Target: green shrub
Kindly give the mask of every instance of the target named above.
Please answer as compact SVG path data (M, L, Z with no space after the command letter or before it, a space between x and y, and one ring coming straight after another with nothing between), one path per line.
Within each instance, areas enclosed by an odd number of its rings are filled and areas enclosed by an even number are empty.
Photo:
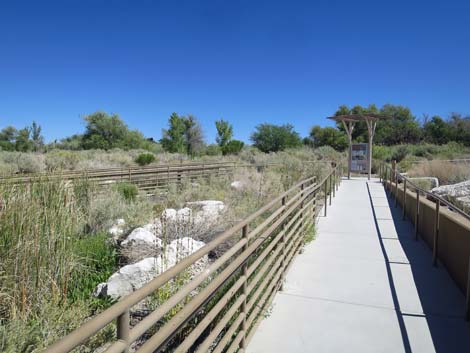
M391 158L393 159L391 160L396 160L397 163L403 161L401 160L405 159L409 152L408 147L409 146L403 145L399 146L398 147L393 153Z
M244 146L244 142L237 140L231 140L231 141L226 144L226 145L222 147L222 151L223 155L236 154L237 154L242 150Z
M89 298L96 285L107 280L116 269L118 265L118 258L115 250L105 233L100 233L95 235L89 235L76 240L72 247L74 255L80 264L72 273L67 295L69 300L73 302L79 300L85 300Z
M124 183L117 183L115 187L118 192L122 197L124 199L129 202L135 201L136 198L138 194L138 189L136 185L134 184L128 183L122 182Z
M207 145L205 150L205 154L209 156L217 156L221 155L222 152L220 147L218 145L214 144L209 144L211 145Z
M141 166L144 166L149 164L155 161L155 157L153 154L149 153L143 153L141 154L140 154L136 157L135 162Z

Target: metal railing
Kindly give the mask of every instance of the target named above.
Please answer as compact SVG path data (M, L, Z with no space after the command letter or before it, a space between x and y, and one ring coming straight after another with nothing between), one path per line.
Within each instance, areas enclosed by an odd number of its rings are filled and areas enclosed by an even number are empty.
M302 246L306 232L313 226L320 210L319 201L324 200L324 214L341 181L341 166L333 167L328 175L317 184L314 177L303 180L236 225L226 231L200 249L161 274L150 282L91 319L62 339L46 349L46 353L59 353L68 352L84 343L91 337L113 321L117 323L116 338L104 352L128 352L131 345L145 334L146 340L136 351L144 353L157 352L169 347L176 352L226 352L244 351L259 324L259 320L281 286L292 259ZM130 327L130 311L133 306L160 290L198 261L229 240L235 240L234 245L196 276L186 283L164 302L134 326ZM165 317L175 307L179 308L171 318ZM174 337L184 329L184 334ZM150 335L149 330L156 333Z
M398 203L398 194L402 192L402 201L403 219L406 219L407 205L407 191L415 192L414 219L410 220L413 222L415 230L415 239L418 240L420 222L426 220L421 220L421 203L420 198L424 198L434 203L433 221L432 248L432 262L433 266L437 266L439 249L439 242L440 220L442 212L441 205L445 206L449 210L457 214L467 221L470 221L470 215L458 207L447 200L439 196L420 187L406 176L402 175L397 169L397 165L393 160L391 166L384 162L379 165L379 178L391 195L394 195L394 206L397 207ZM470 258L469 256L466 289L465 319L470 322ZM402 191L399 187L400 181L403 185Z
M68 180L85 179L96 182L100 186L121 182L127 182L135 184L141 189L144 190L166 187L172 183L179 183L186 178L190 178L207 177L213 175L219 176L224 175L232 171L237 165L233 162L222 162L214 163L173 164L143 167L114 168L98 170L66 171L62 173L44 173L32 175L10 176L0 178L0 183L26 183L33 182L42 178Z

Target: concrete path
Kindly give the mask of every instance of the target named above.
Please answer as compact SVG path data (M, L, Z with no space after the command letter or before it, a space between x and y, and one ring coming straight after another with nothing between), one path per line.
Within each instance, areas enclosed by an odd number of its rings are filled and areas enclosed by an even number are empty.
M376 353L383 352L470 352L470 325L463 320L465 299L443 267L432 268L432 253L423 241L414 241L414 230L412 224L402 220L401 209L390 204L382 185L376 180L357 179L343 181L326 218L321 217L317 229L317 239L307 246L303 254L297 256L287 276L284 291L276 294L271 313L262 322L247 349L247 353L340 352Z

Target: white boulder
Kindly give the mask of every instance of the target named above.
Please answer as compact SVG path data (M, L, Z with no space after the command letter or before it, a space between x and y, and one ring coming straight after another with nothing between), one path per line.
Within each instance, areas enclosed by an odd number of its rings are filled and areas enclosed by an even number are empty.
M470 180L468 180L463 182L455 184L450 185L446 185L435 188L432 189L432 192L440 196L445 197L449 196L455 198L460 198L468 196L470 196Z
M142 227L141 227L134 229L126 238L121 244L121 246L125 246L129 245L133 243L144 243L150 246L156 246L161 247L161 241L155 234L148 230Z
M187 205L194 208L199 208L200 210L195 213L194 220L195 225L204 225L202 224L210 225L214 224L225 209L225 205L222 201L212 200L204 200L200 201L188 202Z
M162 265L161 259L156 257L149 257L151 258L146 258L134 264L128 265L123 267L109 278L107 282L98 284L94 292L94 296L108 296L115 299L125 296L142 287L157 275Z
M146 258L136 263L129 265L123 267L109 278L107 282L98 284L93 294L96 296L109 296L115 299L125 296L140 288L158 275L201 248L206 244L203 242L197 241L189 237L185 237L180 239L176 239L166 246L159 256ZM204 256L189 268L189 274L191 278L201 272L208 264L208 257Z

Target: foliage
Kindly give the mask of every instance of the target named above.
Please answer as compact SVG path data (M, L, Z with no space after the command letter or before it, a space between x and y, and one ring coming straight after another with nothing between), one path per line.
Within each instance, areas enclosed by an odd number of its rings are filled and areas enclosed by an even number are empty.
M218 156L222 154L222 152L220 146L216 144L209 144L208 146L207 144L205 151L205 155L210 156Z
M256 131L252 133L251 138L253 145L263 152L275 152L284 150L288 148L299 147L302 143L299 135L290 124L281 125L281 126L265 123L257 126Z
M135 159L135 161L138 165L143 166L150 164L155 161L155 155L150 153L141 153L143 154L139 154Z
M0 149L7 151L17 151L22 152L37 151L41 150L44 144L44 140L41 134L41 127L37 123L33 121L32 125L19 130L12 126L8 126L0 131Z
M331 127L327 127L323 128L319 126L313 126L310 132L310 140L314 147L326 146L330 146L339 151L344 151L348 146L348 142L347 137L345 133L335 128Z
M180 116L176 113L172 113L169 119L169 128L162 131L163 138L160 141L164 150L173 153L187 153L193 155L200 153L204 146L204 143L202 129L199 123L195 117L191 115L185 116Z
M67 297L73 302L79 300L86 300L90 297L97 284L106 281L118 267L118 257L115 249L110 242L107 235L103 233L99 233L95 235L88 235L81 238L77 239L73 245L73 251L80 265L74 269L71 275L71 282L68 288Z
M340 106L335 115L359 114L363 115L369 113L381 114L392 118L377 122L377 125L374 139L374 143L378 144L393 145L403 143L414 143L419 142L421 135L420 127L418 122L411 112L409 108L398 105L385 104L380 110L373 103L367 107L363 107L358 105L350 109L346 106ZM353 140L357 142L368 142L368 132L366 123L361 121L356 123L353 132ZM338 128L344 132L344 126L338 122Z
M142 134L136 130L130 130L124 122L116 114L110 115L104 112L96 112L84 118L86 122L86 130L81 140L81 147L84 149L101 149L108 150L114 148L121 148L127 150L133 148L145 148L149 144Z
M28 317L38 311L40 306L44 301L63 300L66 295L71 273L75 265L75 260L71 253L73 238L78 231L83 220L77 210L77 206L72 190L62 181L45 179L31 184L11 186L6 184L0 184L3 205L4 209L0 213L0 271L2 278L0 289L0 316L4 318Z
M223 155L237 154L242 150L244 146L244 142L237 140L232 140L222 147L222 151Z
M121 182L117 184L116 183L115 187L118 192L123 198L125 200L130 202L134 201L137 197L138 193L138 189L136 185L134 184L123 182Z
M215 121L215 123L217 131L216 141L219 146L223 149L232 139L233 135L233 127L229 122L222 119Z

